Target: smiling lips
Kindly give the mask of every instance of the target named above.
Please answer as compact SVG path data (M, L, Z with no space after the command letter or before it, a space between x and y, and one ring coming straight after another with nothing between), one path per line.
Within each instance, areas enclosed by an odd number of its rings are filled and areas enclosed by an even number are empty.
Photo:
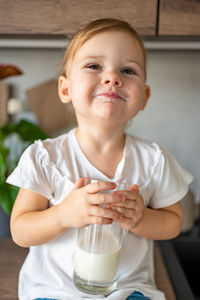
M105 91L107 92L101 92L96 94L97 97L104 97L107 101L111 102L112 101L118 101L120 100L127 101L127 99L114 92L110 91Z

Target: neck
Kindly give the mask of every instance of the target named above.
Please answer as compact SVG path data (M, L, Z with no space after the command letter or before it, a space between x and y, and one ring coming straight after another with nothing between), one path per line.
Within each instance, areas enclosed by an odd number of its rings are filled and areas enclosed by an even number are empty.
M125 141L124 127L116 126L118 125L112 126L107 126L103 123L97 125L97 123L91 124L87 122L85 126L79 123L79 126L76 131L76 136L80 146L83 152L87 158L94 166L108 177L110 178L114 178L117 167L119 163L123 156L124 151Z
M76 136L81 147L84 151L85 153L86 151L92 148L94 152L95 151L101 153L105 153L109 151L116 151L122 149L123 149L125 141L124 126L121 126L120 128L115 125L101 124L101 126L98 125L100 124L93 124L91 125L89 124L82 126L82 123L80 127L80 124L76 131Z

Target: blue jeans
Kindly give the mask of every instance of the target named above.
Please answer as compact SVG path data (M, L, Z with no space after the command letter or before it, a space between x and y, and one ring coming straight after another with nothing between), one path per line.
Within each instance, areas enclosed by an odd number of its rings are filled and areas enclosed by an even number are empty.
M133 293L126 298L126 300L152 300L148 297L144 296L141 292L137 291L134 291Z

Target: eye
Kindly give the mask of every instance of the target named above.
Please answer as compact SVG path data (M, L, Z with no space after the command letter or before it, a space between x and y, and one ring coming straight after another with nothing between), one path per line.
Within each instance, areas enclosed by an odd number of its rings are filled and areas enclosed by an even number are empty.
M135 75L136 73L136 72L133 68L127 67L124 68L120 71L124 74L129 75Z
M93 70L101 70L101 66L99 64L93 63L91 64L89 64L85 67Z

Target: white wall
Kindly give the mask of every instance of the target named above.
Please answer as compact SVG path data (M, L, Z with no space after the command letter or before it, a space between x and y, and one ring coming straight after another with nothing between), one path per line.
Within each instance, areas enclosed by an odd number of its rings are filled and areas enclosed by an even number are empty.
M191 172L195 177L191 187L195 194L196 201L200 202L200 52L194 51L152 51L148 53L148 83L151 87L152 94L145 111L140 113L134 121L128 131L143 137L157 142L163 146L173 154L181 164Z
M131 133L157 142L163 146L173 154L181 164L191 172L195 177L195 181L191 184L191 188L195 193L196 201L200 202L200 132L199 128L200 102L200 51L181 51L148 50L148 83L151 87L152 95L148 105L145 111L139 114L128 129ZM6 62L15 64L21 67L24 72L24 76L12 77L4 80L12 85L12 96L19 97L25 102L25 90L48 79L56 76L57 74L63 51L58 49L0 49L0 62Z

